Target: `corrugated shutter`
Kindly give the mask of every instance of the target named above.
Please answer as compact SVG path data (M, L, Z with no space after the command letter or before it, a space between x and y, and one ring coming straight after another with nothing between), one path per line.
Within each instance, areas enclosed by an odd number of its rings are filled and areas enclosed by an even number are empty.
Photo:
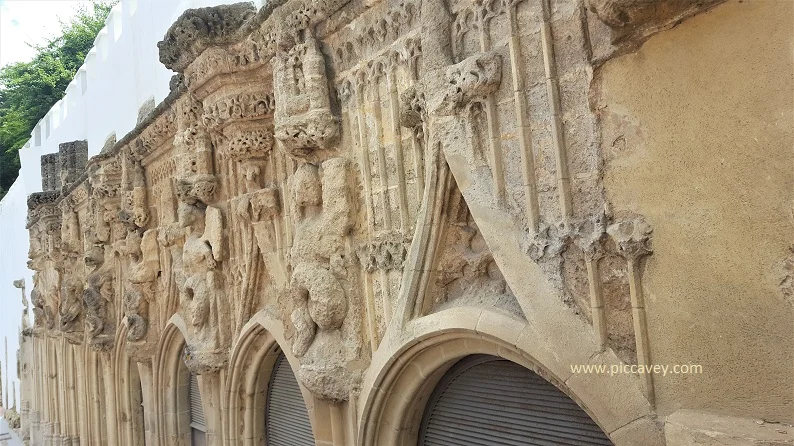
M267 446L315 446L309 415L299 386L289 363L282 352L276 361L268 389L266 413Z
M206 432L206 426L202 403L200 392L196 375L191 374L190 377L189 391L190 407L190 417L191 427Z
M483 446L506 445L524 446L595 445L611 446L612 443L590 417L570 398L550 383L535 373L515 363L491 357L478 356L465 359L451 368L440 382L425 411L420 432L420 446Z

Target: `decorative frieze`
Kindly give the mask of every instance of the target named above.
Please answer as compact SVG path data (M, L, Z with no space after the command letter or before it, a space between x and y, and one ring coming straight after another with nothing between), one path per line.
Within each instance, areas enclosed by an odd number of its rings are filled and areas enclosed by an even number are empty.
M44 191L28 198L31 266L36 272L32 300L37 330L88 347L105 359L119 340L128 356L141 364L149 364L169 320L180 326L188 368L210 383L226 365L241 329L258 313L267 312L284 331L284 349L295 361L297 378L317 398L340 404L357 396L369 361L383 342L411 321L454 306L499 308L522 320L528 305L524 290L513 290L499 263L501 252L491 248L495 230L483 213L513 220L525 265L536 263L575 316L590 319L602 350L614 346L608 304L612 291L602 280L606 260L638 259L649 253L650 231L638 220L574 213L566 153L585 149L566 142L560 82L551 29L552 15L546 2L523 11L518 2L453 2L448 11L437 2L382 2L360 8L342 0L312 3L291 0L272 3L258 16L248 3L189 10L170 29L159 46L162 63L177 72L169 98L157 107L146 106L136 130L93 157L85 171L85 143L74 143L42 161ZM631 300L642 300L638 271L632 268ZM640 327L618 335L646 339ZM500 42L493 30L509 31ZM539 33L518 29L526 22ZM539 74L530 84L526 71ZM482 190L488 198L476 203Z

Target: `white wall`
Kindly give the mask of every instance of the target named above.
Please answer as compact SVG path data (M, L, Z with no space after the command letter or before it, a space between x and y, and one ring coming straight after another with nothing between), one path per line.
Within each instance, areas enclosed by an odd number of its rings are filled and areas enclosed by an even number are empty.
M26 267L28 247L28 237L25 229L26 211L26 197L33 192L41 191L40 155L57 152L59 143L87 139L89 157L98 154L108 137L115 132L118 140L135 127L139 107L152 96L157 104L169 94L169 80L174 73L160 64L156 44L182 12L187 9L235 2L235 0L122 0L113 9L84 63L67 89L65 97L55 105L33 130L30 140L20 152L22 166L19 177L0 204L0 361L2 361L2 336L9 336L9 372L12 380L16 380L16 351L18 347L18 333L22 308L20 292L12 286L13 280L25 277L29 293L32 286L32 274ZM254 0L254 4L260 8L266 0Z

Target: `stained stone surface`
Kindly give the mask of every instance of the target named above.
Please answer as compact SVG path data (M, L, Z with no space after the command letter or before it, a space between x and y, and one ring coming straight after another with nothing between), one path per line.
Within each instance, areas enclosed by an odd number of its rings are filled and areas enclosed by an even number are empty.
M42 156L42 191L27 200L34 325L24 335L22 429L33 444L141 444L186 444L189 423L183 397L191 373L198 377L210 444L241 444L263 438L264 397L275 358L283 352L301 385L318 445L414 445L420 415L437 379L458 359L476 352L501 356L535 370L580 403L617 445L684 445L693 434L665 419L681 407L791 421L793 380L782 378L794 357L794 340L783 332L791 318L791 252L780 214L792 173L764 165L768 186L741 168L731 194L714 192L722 168L709 162L737 164L756 146L742 137L742 150L712 144L718 133L730 134L731 106L710 117L709 103L725 104L698 96L701 75L724 76L737 110L749 105L775 138L763 149L782 166L791 160L782 147L792 136L779 128L792 111L784 103L769 109L741 93L755 91L739 70L725 75L723 25L740 26L739 3L629 0L401 1L290 0L270 2L259 11L247 3L188 10L172 25L158 46L161 63L177 72L165 101L140 108L136 128L88 161L85 141L63 143L59 153ZM661 359L672 363L698 361L713 366L708 377L574 373L571 365L650 366ZM753 215L772 215L770 224L751 231L738 219L730 230L707 213L762 190L769 192ZM778 36L777 44L757 50L748 73L775 55L782 90L792 85L779 51L792 39ZM746 265L775 264L745 279L728 263L692 263L691 258L746 255ZM783 28L792 21L769 4L752 6L746 19ZM752 231L768 256L723 250ZM772 363L754 382L745 364L729 370L735 357ZM750 51L760 36L735 28L736 46ZM776 346L748 327L763 326ZM682 188L675 196L658 194L671 184ZM734 285L743 301L720 293ZM680 184L689 184L710 186L695 193ZM706 55L682 54L691 45ZM667 59L681 53L681 67Z

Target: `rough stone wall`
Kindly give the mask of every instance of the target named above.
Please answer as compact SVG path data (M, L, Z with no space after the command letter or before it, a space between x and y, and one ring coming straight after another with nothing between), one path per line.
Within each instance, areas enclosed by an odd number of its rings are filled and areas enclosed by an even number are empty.
M31 299L36 324L29 332L30 434L32 444L140 444L181 444L188 441L182 392L188 372L199 375L210 445L261 441L262 397L275 350L284 351L304 390L318 445L415 444L417 423L410 424L449 362L471 353L494 353L531 367L581 403L616 444L664 444L663 418L682 406L786 422L793 403L782 392L770 394L734 367L751 359L775 362L760 382L790 388L783 363L767 354L774 344L789 359L794 341L784 333L766 340L746 328L725 329L740 314L780 334L792 319L784 300L788 282L757 266L779 261L785 275L787 228L780 206L791 199L791 177L784 175L786 130L770 129L768 186L743 189L757 209L740 214L771 225L751 241L722 219L723 231L714 230L717 209L730 208L727 196L711 193L734 172L710 176L703 161L741 161L743 151L720 147L730 120L720 115L697 127L717 156L700 151L677 125L677 105L699 87L675 81L678 67L667 60L678 40L715 53L730 32L711 28L740 25L732 9L750 7L762 22L764 7L726 4L655 37L650 36L720 2L545 1L309 1L272 2L259 12L247 3L186 11L158 45L164 66L176 71L170 96L157 107L142 110L137 128L86 162L72 142L57 157L42 158L43 190L29 198L30 266L36 271ZM700 361L710 379L625 374L618 376L573 374L571 365L629 366ZM730 309L700 335L718 338L723 355L709 359L714 342L685 343L685 318L711 318L711 308ZM433 353L434 337L463 341L432 355L448 361L400 371L417 344ZM734 72L722 82L742 92L718 102L727 107L749 100L748 81ZM739 264L703 260L771 244L769 258L745 255ZM699 60L691 50L683 64L699 76L717 75L717 61ZM792 112L779 93L780 104L767 100L742 117ZM730 281L740 290L727 294L723 284L740 270L759 273ZM711 235L709 244L692 257L690 239ZM710 29L709 39L686 35L688 26ZM415 401L389 402L390 395L414 395ZM746 303L763 288L765 299L756 305ZM720 92L708 90L701 104L710 104ZM785 73L784 59L765 74ZM769 53L791 42L780 36ZM764 345L759 353L736 344ZM703 291L701 300L681 298Z

